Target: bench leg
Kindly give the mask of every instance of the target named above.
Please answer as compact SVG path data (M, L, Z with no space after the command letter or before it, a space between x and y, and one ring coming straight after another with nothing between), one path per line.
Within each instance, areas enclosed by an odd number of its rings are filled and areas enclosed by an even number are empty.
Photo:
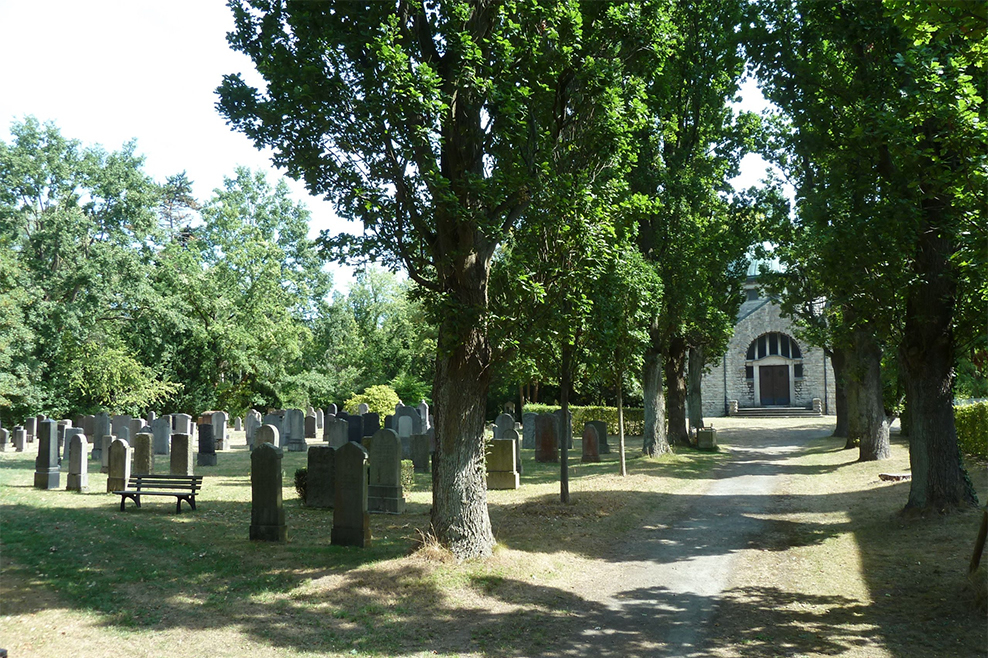
M182 499L181 497L177 497L176 506L176 514L180 513L181 511L181 505Z

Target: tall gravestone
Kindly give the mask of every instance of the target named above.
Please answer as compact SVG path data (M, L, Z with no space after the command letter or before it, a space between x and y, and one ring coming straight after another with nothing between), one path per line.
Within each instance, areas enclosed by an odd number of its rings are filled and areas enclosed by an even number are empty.
M336 416L338 415L338 409L336 404L330 404L327 408L326 414Z
M421 400L417 407L422 423L422 432L427 431L431 426L430 408L428 404L425 400Z
M148 411L145 418L146 425L151 426L156 419L157 415L155 411Z
M267 413L262 419L262 425L269 425L277 429L277 441L274 445L277 447L282 447L284 438L283 421L283 415L272 413ZM254 443L256 445L256 439Z
M304 422L304 434L306 439L310 438L314 439L317 438L317 419L314 414L305 417Z
M15 426L13 430L13 443L15 452L23 452L26 450L27 440L27 434L26 429L22 426Z
M0 428L0 452L6 452L12 445L10 438L10 431L4 428Z
M373 436L377 431L381 429L380 422L380 418L379 414L373 412L369 412L362 415L362 432L364 437Z
M323 411L321 408L315 409L316 427L317 432L323 429L325 420L325 416Z
M105 435L101 440L101 473L109 473L109 448L112 443L117 437L113 435Z
M67 442L69 446L69 468L66 489L83 493L88 491L89 487L88 480L88 454L90 445L86 436L80 432L69 435Z
M520 481L516 468L516 454L517 446L516 441L508 439L493 439L490 444L487 456L487 488L493 490L518 489Z
M87 415L83 417L81 425L83 429L83 433L87 438L91 445L94 445L94 440L96 428L96 415Z
M131 473L131 448L128 442L117 438L112 441L108 449L109 457L109 471L106 484L106 491L110 493L126 489Z
M130 438L136 439L136 435L143 431L144 424L144 420L140 418L131 418L129 425Z
M515 451L516 469L519 475L523 473L523 469L521 457L521 447L522 443L521 438L516 429L513 428L505 430L503 439L514 441L516 445Z
M23 426L26 432L27 439L27 443L33 443L38 431L38 421L36 417L33 416L26 419Z
M582 436L582 450L581 463L597 463L601 461L599 455L599 444L597 428L589 423L586 423L584 429Z
M179 413L171 415L173 433L186 434L191 437L193 433L193 425L191 415L183 413Z
M338 448L348 441L348 437L349 425L347 421L331 417L326 417L324 427L324 439L331 447Z
M539 414L535 423L535 460L542 463L551 462L557 462L559 458L558 452L557 427L556 417L551 414Z
M401 443L396 433L389 429L381 429L372 438L370 457L370 468L368 488L368 512L399 514L404 513L405 505L401 482Z
M538 415L530 412L523 414L522 419L523 430L522 435L522 448L527 449L535 449L535 422Z
M124 428L126 428L129 433L132 418L128 415L115 415L111 417L111 430L110 434L120 437Z
M222 451L228 450L231 448L228 430L229 415L224 411L218 411L213 413L211 419L212 423L213 440L217 450Z
M244 430L243 423L243 419L239 416L235 418L234 425L234 432L240 432Z
M36 459L36 468L34 478L34 487L41 489L58 489L60 480L58 444L57 437L57 422L50 420L44 420L38 426L37 433L38 455Z
M170 450L171 426L171 420L168 415L153 420L151 427L151 431L153 439L153 449L155 454L162 455L168 455Z
M279 428L272 424L264 424L259 427L255 433L254 443L252 445L252 450L255 450L262 445L266 443L270 444L276 447L280 446Z
M71 420L59 420L57 423L57 449L59 457L59 465L61 465L62 461L68 459L68 447L65 441L65 430L73 426Z
M103 437L112 434L111 420L108 414L101 413L94 416L94 434L86 434L93 446L91 458L102 462L102 445Z
M307 459L306 494L305 504L307 507L320 508L330 508L334 506L335 490L335 448L328 446L312 446L308 448Z
M595 421L590 421L586 424L592 425L597 431L599 454L610 454L610 449L607 438L608 434L607 422L597 420Z
M364 547L369 546L371 540L368 507L367 453L360 444L349 441L336 451L335 458L336 480L335 487L333 527L331 533L331 544L342 545Z
M414 434L410 438L411 459L413 463L413 468L416 473L429 473L431 470L431 452L429 444L429 436L426 434Z
M509 414L503 413L498 415L495 421L494 438L499 439L505 438L504 434L506 430L514 428L514 418Z
M356 410L356 415L363 415L369 412L369 405L365 403L360 403Z
M363 419L361 415L354 415L346 418L346 422L348 423L348 441L360 443L364 435L363 430Z
M245 434L245 439L248 446L252 446L254 441L254 437L256 430L262 425L262 417L260 413L254 409L250 409L245 416L244 428Z
M198 425L199 435L198 449L196 466L217 466L216 446L213 435L213 427L212 423Z
M153 443L153 435L149 433L140 433L135 436L133 452L133 461L132 472L136 475L148 475L153 473L154 456Z
M285 411L284 422L284 436L283 436L285 448L290 452L305 452L307 448L305 441L304 424L304 416L302 411L298 409L289 409Z
M268 541L287 541L287 529L282 501L282 465L283 451L269 443L264 442L251 452L251 489L252 493L251 512L251 524L249 530L249 540Z
M170 474L175 475L194 475L192 446L190 434L176 432L171 435L170 462Z

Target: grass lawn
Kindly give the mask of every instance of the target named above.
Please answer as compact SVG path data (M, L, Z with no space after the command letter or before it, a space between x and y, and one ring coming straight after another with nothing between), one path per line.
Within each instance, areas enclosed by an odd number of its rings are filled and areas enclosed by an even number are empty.
M348 656L439 655L510 656L553 655L556 638L579 629L586 610L594 605L593 574L615 568L612 549L657 514L674 521L687 513L695 494L732 460L730 424L725 420L720 453L688 451L656 461L637 457L640 440L629 440L629 477L618 477L617 454L605 455L601 464L579 464L579 439L570 458L572 505L558 503L558 465L535 464L532 451L525 451L521 490L489 492L490 515L499 544L492 560L458 564L422 540L428 527L431 477L418 474L402 516L371 515L372 545L368 550L330 546L332 511L302 507L292 486L294 470L305 465L305 453L284 453L284 496L289 542L280 544L247 541L250 518L249 456L240 433L234 435L235 450L220 453L218 467L195 469L205 477L197 511L176 512L173 498L150 499L139 509L119 510L119 497L105 494L106 476L90 461L89 494L33 489L34 452L0 454L0 644L14 656L130 655L135 656L196 655ZM922 521L901 521L893 514L905 501L908 484L877 483L876 472L903 469L906 447L894 445L895 465L854 464L851 453L837 450L825 418L810 428L805 449L786 461L784 491L774 498L769 516L781 523L763 540L771 544L745 552L745 572L726 596L712 637L718 653L729 655L809 655L824 647L853 648L857 625L866 617L886 655L937 655L907 651L914 639L903 628L934 628L938 610L925 593L948 594L951 627L939 631L961 649L984 637L984 618L964 603L971 598L955 559L966 563L978 527L975 513ZM843 595L857 613L839 623L814 627L819 612L811 609L780 645L768 631L749 631L754 622L785 626L769 616L780 607L755 586L788 593L789 602L826 600L836 610ZM980 467L972 475L983 499L988 481ZM834 636L798 644L799 632ZM766 614L764 620L751 616L752 606ZM789 642L790 653L772 653ZM793 564L780 573L778 560Z

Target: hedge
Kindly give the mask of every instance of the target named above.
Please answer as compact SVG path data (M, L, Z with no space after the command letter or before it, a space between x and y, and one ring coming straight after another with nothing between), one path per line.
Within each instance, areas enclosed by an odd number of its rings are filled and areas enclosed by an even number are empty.
M959 446L962 453L983 460L988 460L988 402L980 402L972 404L954 407L956 432Z
M573 420L574 435L579 435L586 422L593 421L606 421L608 429L608 434L614 436L618 435L618 411L616 407L593 406L581 406L569 405ZM644 410L640 408L629 408L625 407L623 411L626 436L642 436L644 432ZM524 413L551 413L561 408L556 405L529 403L524 406Z

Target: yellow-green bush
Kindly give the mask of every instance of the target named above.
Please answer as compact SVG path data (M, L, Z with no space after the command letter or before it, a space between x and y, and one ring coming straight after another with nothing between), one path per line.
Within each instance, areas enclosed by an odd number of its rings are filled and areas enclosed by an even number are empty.
M363 403L367 405L370 412L379 414L383 426L383 421L386 415L393 414L395 407L400 400L397 394L391 387L384 385L375 385L364 390L361 394L353 396L344 402L344 408L351 414L355 414L359 405Z
M981 402L954 408L956 429L959 447L964 454L984 460L988 460L988 402Z
M574 435L578 435L587 421L603 421L607 423L608 435L618 435L618 411L616 407L593 406L576 406L572 405L569 407L573 420ZM640 408L631 408L625 407L623 411L626 436L641 436L644 431L644 410ZM530 403L524 406L525 413L551 413L559 409L559 406Z

